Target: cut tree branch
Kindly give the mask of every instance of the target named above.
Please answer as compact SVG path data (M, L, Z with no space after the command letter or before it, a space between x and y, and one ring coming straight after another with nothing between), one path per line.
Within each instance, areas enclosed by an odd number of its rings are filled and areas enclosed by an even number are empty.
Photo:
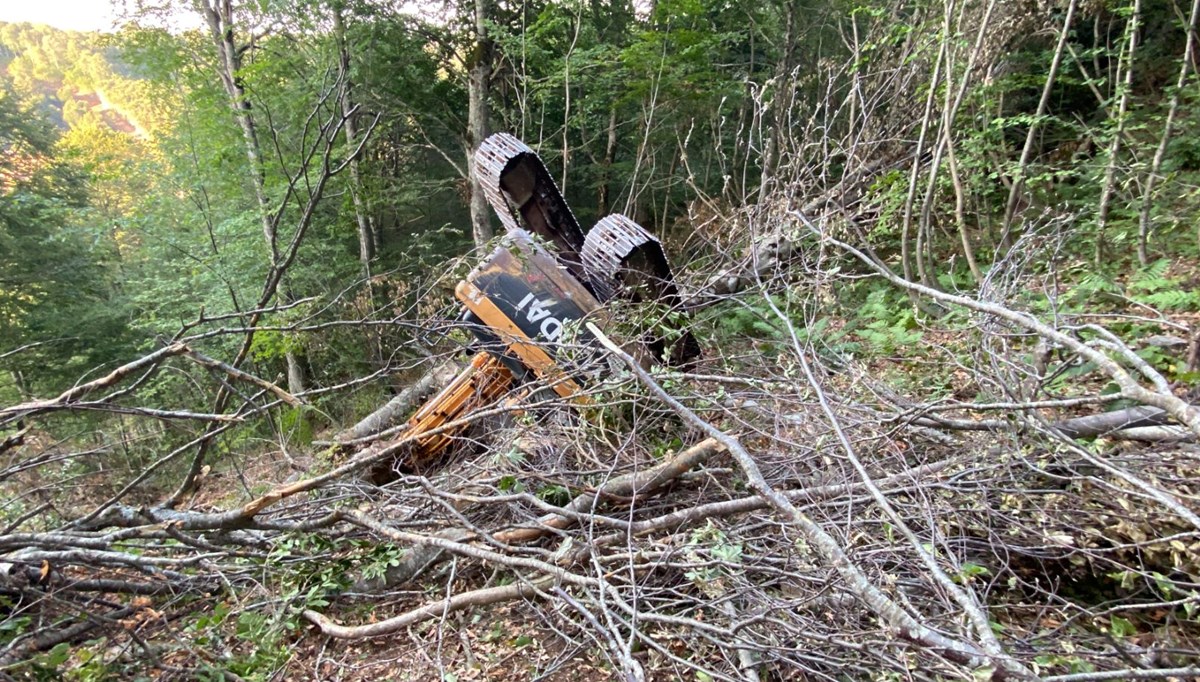
M1025 679L1033 676L1009 657L993 657L975 645L943 634L921 623L870 581L864 572L852 562L846 552L830 534L766 481L754 459L738 440L701 418L664 390L650 374L592 323L587 323L587 328L611 354L622 360L643 385L660 400L691 424L722 444L730 453L747 479L748 484L781 516L791 522L828 564L838 572L847 585L847 590L859 598L895 632L920 645L940 652L952 660L973 667L995 664L1010 677Z

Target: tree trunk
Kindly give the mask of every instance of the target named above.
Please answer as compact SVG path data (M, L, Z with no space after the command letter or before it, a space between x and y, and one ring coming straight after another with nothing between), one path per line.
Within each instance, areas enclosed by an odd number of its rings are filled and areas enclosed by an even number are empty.
M913 281L912 254L910 243L915 204L921 164L928 136L933 125L933 108L948 41L942 40L939 47L939 52L935 60L927 94L916 147L909 174L907 191L903 209L900 238L902 270L905 280ZM916 298L912 296L912 302L916 305ZM949 78L945 87L950 87Z
M347 147L353 149L359 144L358 133L353 113L355 108L351 97L350 58L343 17L343 3L337 0L333 5L333 26L339 52L339 68L345 83L341 90L340 105L345 122L344 129ZM354 159L349 162L350 186L356 219L359 244L359 257L363 277L369 281L371 274L371 262L375 255L374 228L363 190L358 160Z
M1168 144L1172 136L1175 121L1178 114L1181 95L1186 85L1194 54L1194 44L1197 25L1197 18L1200 13L1200 0L1194 0L1189 17L1185 37L1185 47L1176 87L1171 97L1169 107L1162 134L1149 171L1145 180L1139 217L1138 259L1141 265L1146 266L1149 262L1147 245L1151 224L1150 214L1154 188L1160 174Z
M612 166L614 162L617 143L617 114L615 105L610 107L605 152L602 164L602 171L597 200L598 214L601 217L608 215L610 211L610 184L612 180Z
M486 21L489 17L490 5L488 0L475 0L475 15L476 45L470 60L468 89L469 101L468 125L467 164L469 170L470 192L470 214L473 238L476 245L481 246L490 240L493 236L488 205L474 168L473 157L475 151L489 133L489 106L488 102L494 47L487 35Z
M264 237L267 244L272 266L278 262L277 234L265 192L265 181L256 126L251 111L251 104L246 94L240 75L243 50L236 45L233 27L233 9L231 0L197 0L197 7L204 17L219 58L219 75L243 134L245 151L250 169L249 180L255 195Z
M218 53L219 63L218 71L243 135L245 152L249 166L248 178L254 193L272 271L280 267L277 226L266 196L264 171L261 150L251 104L247 96L240 76L242 56L247 46L239 47L236 43L233 27L233 0L194 0L196 8L203 16L210 30L210 36ZM292 351L287 351L286 355L289 393L303 393L305 380L303 366ZM282 303L290 302L286 286L281 286L279 298Z
M783 144L783 136L789 124L787 120L791 112L791 103L794 93L794 80L789 77L795 67L796 37L796 15L801 11L799 0L787 4L785 11L785 32L783 46L784 52L774 71L776 85L771 104L771 130L766 142L766 148L763 159L762 187L768 187L773 179L777 176Z
M1069 34L1077 4L1075 0L1070 1L1048 74L1041 95L1036 112L1029 126L1016 171L1010 186L1001 231L1001 249L1007 251L1011 244L1011 229L1033 149L1041 117L1045 115L1048 108L1054 85L1068 41Z
M1097 218L1097 232L1094 258L1096 269L1102 268L1105 257L1105 234L1116 189L1116 172L1129 102L1133 79L1134 63L1140 26L1141 0L1134 0L1132 13L1127 28L1127 46L1126 59L1118 61L1118 75L1124 61L1123 81L1119 89L1120 95L1118 110L1115 117L1113 135L1108 147L1108 161L1106 165Z
M982 283L984 278L976 260L966 222L965 209L965 189L959 172L956 154L952 143L948 148L947 156L950 174L955 196L955 220L963 248L963 252L974 281L977 285Z

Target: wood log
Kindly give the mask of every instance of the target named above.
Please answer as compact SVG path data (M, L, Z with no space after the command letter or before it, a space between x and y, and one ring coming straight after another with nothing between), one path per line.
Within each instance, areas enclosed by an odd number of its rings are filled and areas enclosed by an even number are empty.
M1128 428L1163 425L1171 421L1165 410L1156 407L1138 406L1099 414L1073 418L1053 423L1054 428L1070 438L1088 438L1106 435Z
M588 514L599 500L606 497L633 498L655 492L684 473L693 469L724 449L718 442L710 438L688 448L667 461L654 467L614 478L594 491L580 494L564 507L564 514L549 513L539 518L534 524L499 531L490 536L496 541L508 544L527 543L575 524L574 514ZM356 580L350 591L364 593L375 593L409 583L444 558L446 550L435 545L422 545L409 548L399 565L389 568L381 578ZM440 538L460 542L472 539L474 535L464 529L449 529L435 535Z
M1050 422L1049 426L1070 438L1077 439L1112 435L1125 429L1166 425L1171 421L1166 411L1160 408L1145 406L1139 406L1114 411ZM966 431L1013 431L1022 428L1021 422L997 419L976 420L954 419L931 415L913 419L910 423L920 427Z
M335 440L343 443L356 440L374 435L388 428L398 421L408 416L418 404L454 378L462 368L455 360L448 360L435 365L391 400L347 429L338 434Z

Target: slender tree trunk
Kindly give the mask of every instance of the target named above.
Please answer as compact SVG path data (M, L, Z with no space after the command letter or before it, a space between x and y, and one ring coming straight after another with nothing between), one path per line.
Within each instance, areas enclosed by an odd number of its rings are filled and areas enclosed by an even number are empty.
M955 193L955 218L963 248L964 255L976 284L980 284L983 280L983 275L976 261L973 249L967 229L965 214L965 191L958 168L956 156L953 145L948 148L948 161L951 178Z
M253 190L272 270L278 270L281 266L275 217L266 197L265 176L256 124L252 112L252 107L241 80L242 55L247 47L237 45L234 29L232 0L194 0L196 9L203 15L219 58L219 75L244 138L244 149L249 167L248 179ZM291 350L285 353L290 394L303 393L305 383L303 366ZM284 303L288 302L287 287L281 283L279 299Z
M916 255L919 280L928 287L938 288L933 270L934 256L933 243L932 208L936 196L937 178L941 168L941 157L954 145L953 126L972 78L978 58L982 51L984 41L997 0L990 0L980 21L972 48L968 54L962 77L956 90L950 87L954 82L954 63L956 51L953 47L944 47L941 53L945 58L946 83L941 130L930 161L929 174L921 210L917 233L917 250ZM950 43L960 31L966 4L958 6L959 16L952 29L951 22L953 3L947 2L944 18L943 43Z
M233 26L233 11L232 0L196 0L198 8L204 16L219 57L219 74L244 137L244 149L250 169L250 183L255 195L264 237L267 244L272 266L276 265L278 258L277 235L265 191L265 180L257 131L250 104L240 77L243 50L236 44Z
M563 79L564 109L562 135L562 172L560 190L565 197L568 181L571 152L569 142L569 135L572 100L571 95L571 65L570 61L577 44L583 21L582 16L582 4L574 18L574 26L572 42L564 58Z
M918 281L927 286L936 287L932 273L932 251L932 210L937 188L937 178L940 171L941 158L946 148L953 146L951 128L957 106L952 100L953 94L955 50L953 46L960 27L963 7L959 7L959 20L952 29L951 20L954 7L954 0L947 0L944 10L942 39L943 47L939 52L945 61L944 65L946 82L942 112L942 119L938 136L931 158L928 177L917 224L915 256ZM964 86L970 77L970 63L962 76Z
M609 214L610 206L610 184L617 143L617 116L616 105L611 105L610 110L607 131L607 136L604 159L603 157L601 180L598 190L598 214L602 217Z
M799 11L799 0L786 4L785 17L784 52L774 71L775 89L771 104L771 128L763 158L762 187L767 188L777 175L782 151L783 137L788 125L787 118L791 110L791 99L793 95L794 81L790 76L794 67L796 47L796 16Z
M29 389L23 373L18 370L9 370L10 376L19 398L22 402L30 400L33 398Z
M353 149L358 145L358 133L354 116L355 107L352 100L350 74L350 57L343 16L343 2L336 0L333 5L333 26L339 52L339 66L344 82L339 103L345 120L344 131L348 148ZM371 262L375 255L374 228L362 185L358 159L349 162L350 187L356 218L359 246L359 258L363 276L369 281L371 274Z
M375 290L372 280L372 263L377 252L378 242L378 229L373 218L361 177L359 160L356 156L348 164L351 195L355 213L359 248L359 258L368 308L367 312L373 314L376 309ZM334 0L332 10L334 32L339 54L339 68L343 82L338 100L344 121L344 133L347 147L352 150L357 148L360 142L355 116L355 106L352 96L351 66L349 45L346 34L344 19L344 4L342 0ZM376 367L382 367L385 363L381 337L377 330L370 330L368 334L371 358Z
M915 152L910 170L907 195L905 201L901 229L901 262L903 275L906 280L913 281L913 276L910 237L921 162L932 121L932 112L948 40L944 38L940 44L929 86Z
M1066 15L1049 71L1036 112L1028 130L1016 172L1012 181L1006 204L1005 214L1001 230L1001 249L1006 250L1010 247L1010 232L1020 194L1023 187L1028 164L1031 156L1040 120L1047 110L1052 90L1060 67L1077 4L1075 0L1071 0L1068 6Z
M493 235L487 202L474 169L473 156L476 149L489 134L489 98L494 46L488 35L486 22L489 17L490 0L475 0L475 19L476 43L469 67L468 94L469 98L467 160L471 193L470 212L473 240L478 247L491 239Z
M1192 65L1198 17L1200 13L1200 0L1194 0L1189 17L1185 38L1185 49L1175 90L1172 94L1163 131L1144 185L1139 220L1138 256L1140 264L1144 266L1148 264L1147 244L1150 228L1151 203L1156 182L1158 180L1168 144L1173 132L1174 123L1178 113L1181 94L1187 82L1188 75Z
M1112 138L1109 145L1107 162L1097 218L1097 233L1095 247L1095 264L1097 268L1102 266L1105 256L1105 233L1109 219L1113 198L1116 192L1116 171L1132 85L1141 13L1141 0L1133 0L1133 12L1126 28L1127 38L1127 54L1124 66L1124 73L1119 72L1122 64L1118 63L1118 76L1123 79L1120 89L1119 103Z

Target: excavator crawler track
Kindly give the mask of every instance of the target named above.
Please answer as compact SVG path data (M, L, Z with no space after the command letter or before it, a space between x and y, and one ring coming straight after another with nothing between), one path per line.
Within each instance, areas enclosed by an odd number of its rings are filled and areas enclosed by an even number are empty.
M506 230L510 233L521 229L518 221L523 221L530 231L553 245L559 261L576 279L586 284L588 280L581 264L580 253L584 243L584 235L576 219L542 161L534 151L514 136L504 133L496 133L483 141L475 154L475 169L486 198L498 215Z
M599 221L588 233L582 251L583 264L591 279L593 289L601 299L624 298L637 302L656 302L672 312L657 325L667 333L650 333L647 342L655 356L673 366L688 367L700 356L700 346L687 327L690 320L684 308L664 251L659 240L635 222L622 214L612 214Z

